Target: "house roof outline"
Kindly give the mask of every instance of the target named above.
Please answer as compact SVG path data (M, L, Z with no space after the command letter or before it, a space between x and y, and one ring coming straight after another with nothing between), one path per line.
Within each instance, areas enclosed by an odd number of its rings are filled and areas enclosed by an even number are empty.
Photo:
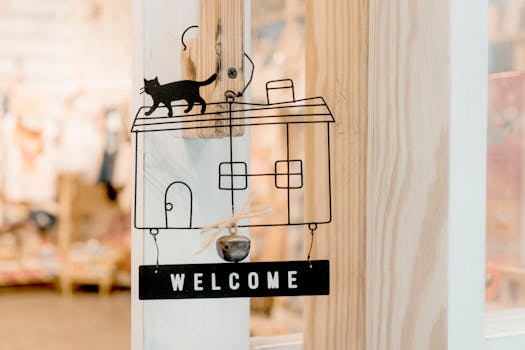
M230 101L207 103L211 111L203 113L176 113L171 117L167 115L146 117L143 113L152 106L142 106L137 112L131 129L132 133L185 130L213 128L224 126L248 126L271 125L324 123L334 123L335 120L323 97L315 97L291 101L272 103L251 103ZM174 110L182 110L188 104L171 104ZM163 106L157 109L167 112L167 107Z

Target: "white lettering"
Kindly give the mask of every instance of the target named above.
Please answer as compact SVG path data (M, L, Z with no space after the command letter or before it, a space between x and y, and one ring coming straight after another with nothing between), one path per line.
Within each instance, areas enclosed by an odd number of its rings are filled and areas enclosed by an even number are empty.
M201 286L202 282L202 279L203 273L195 273L194 276L194 290L197 291L203 291L203 287Z
M248 285L250 289L257 289L259 285L259 277L257 273L256 272L252 272L248 274Z
M272 274L269 270L267 273L267 283L268 289L278 289L279 287L279 275L278 271L276 271Z
M288 287L289 289L293 289L297 288L297 284L295 283L297 279L296 279L295 275L297 274L297 271L288 271Z
M240 285L238 282L235 283L233 282L234 276L237 281L238 281L239 279L239 275L238 273L232 272L229 276L229 285L230 289L235 290L239 289Z
M211 277L212 281L212 290L216 291L220 291L221 289L221 287L216 285L216 274L214 273L213 272Z
M184 273L180 275L179 274L173 275L175 274L170 274L171 281L172 285L173 291L182 291L184 286L185 275Z

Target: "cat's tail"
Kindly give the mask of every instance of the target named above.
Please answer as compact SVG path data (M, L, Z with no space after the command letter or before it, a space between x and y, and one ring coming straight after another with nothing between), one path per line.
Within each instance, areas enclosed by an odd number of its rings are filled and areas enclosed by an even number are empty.
M203 86L208 85L215 81L217 77L217 74L214 73L206 80L198 83L199 86Z

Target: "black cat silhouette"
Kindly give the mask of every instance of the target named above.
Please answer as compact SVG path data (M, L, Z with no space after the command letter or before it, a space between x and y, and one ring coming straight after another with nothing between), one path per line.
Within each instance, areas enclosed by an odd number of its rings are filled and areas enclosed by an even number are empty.
M171 103L178 100L185 100L189 106L184 110L185 114L191 111L195 103L199 103L201 106L201 115L206 111L206 101L200 96L199 89L202 86L208 85L215 81L217 77L217 74L213 74L206 80L201 82L189 80L178 81L162 85L158 82L158 76L151 80L144 79L144 87L140 93L144 93L145 92L151 96L153 100L153 106L144 114L147 116L151 115L156 110L160 103L162 103L167 107L169 111L168 115L171 117L173 114Z

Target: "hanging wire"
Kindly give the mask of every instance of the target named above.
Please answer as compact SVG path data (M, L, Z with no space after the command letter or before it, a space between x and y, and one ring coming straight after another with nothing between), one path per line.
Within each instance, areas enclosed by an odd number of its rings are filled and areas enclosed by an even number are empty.
M157 238L159 231L158 229L151 229L149 233L153 237L155 245L156 251L156 258L155 273L158 273L159 263L159 248Z
M192 25L194 26L191 26L185 29L181 37L181 42L183 46L183 50L184 52L187 48L187 47L184 41L184 37L187 32L188 31L194 28L198 28L198 26L196 25Z
M314 235L315 231L317 228L317 224L309 224L308 226L310 230L311 237L310 244L307 256L307 260L309 264L309 267L312 268L311 256L313 245L314 239Z
M232 98L238 97L242 97L247 89L251 83L253 78L255 67L253 62L249 56L245 53L244 54L244 55L250 63L252 67L251 71L250 76L242 91L236 93L231 90L227 90L224 95L227 99L230 97L234 97Z
M251 65L251 69L250 76L243 89L237 93L231 90L227 90L224 94L226 99L233 97L233 98L238 97L242 97L251 83L252 82L254 73L255 67L253 60L244 52L244 57L249 61ZM184 37L186 33L190 30L194 28L198 28L198 25L194 25L185 29L181 37L181 42L183 47L183 51L187 50L187 46L184 41Z

